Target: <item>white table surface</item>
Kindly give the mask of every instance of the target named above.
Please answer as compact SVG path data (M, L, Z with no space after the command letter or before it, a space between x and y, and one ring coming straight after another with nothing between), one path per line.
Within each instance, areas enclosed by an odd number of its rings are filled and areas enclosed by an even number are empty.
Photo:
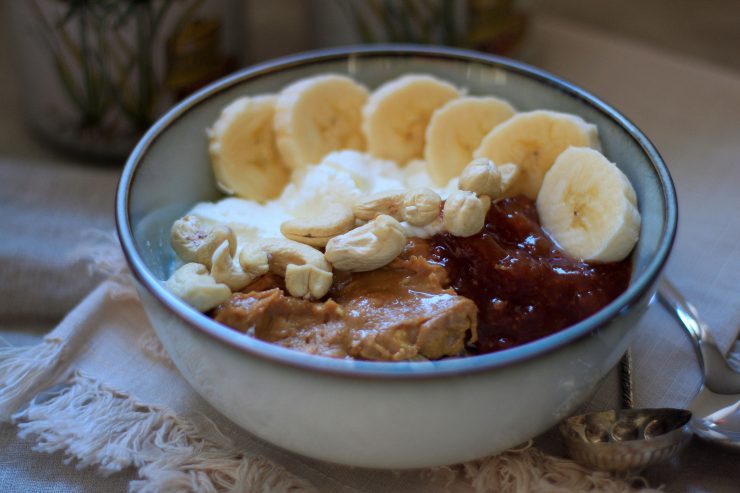
M553 19L539 19L531 28L527 61L578 84L615 106L634 122L653 140L668 164L676 184L680 203L680 222L677 243L666 271L700 309L711 326L730 327L721 343L726 348L740 329L740 134L740 74L673 53L652 48ZM24 203L20 193L0 195L0 217L11 218L15 207L33 208L41 227L53 227L55 214L74 214L85 224L105 228L113 228L113 191L121 167L84 164L49 151L32 139L21 119L21 87L7 55L12 44L0 39L0 174L0 178L15 180L18 189L42 182L52 192L45 203ZM16 439L12 426L0 426L0 491L126 491L132 470L103 479L90 471L77 471L71 466L62 466L62 454L48 456L31 452L31 443ZM664 484L667 491L740 491L740 456L727 454L695 440L678 460L648 470L645 474L654 486ZM0 303L0 334L17 344L33 342L84 294L87 285L68 285L40 319L30 305ZM690 399L689 390L698 386L698 373L660 389L641 390L641 381L651 364L635 367L637 405L680 405ZM64 190L54 189L54 179L60 176L73 177L89 185L90 195L72 197ZM654 307L647 313L639 344L666 344L650 339L649 324L673 323L667 315ZM666 345L665 359L691 354L691 348L677 329L675 343ZM74 232L60 231L57 240L60 251L72 248L79 239ZM33 243L33 229L10 223ZM0 286L0 300L12 289L8 282ZM71 208L56 210L55 203L73 204ZM50 282L65 283L50 273ZM8 254L0 247L0 262Z

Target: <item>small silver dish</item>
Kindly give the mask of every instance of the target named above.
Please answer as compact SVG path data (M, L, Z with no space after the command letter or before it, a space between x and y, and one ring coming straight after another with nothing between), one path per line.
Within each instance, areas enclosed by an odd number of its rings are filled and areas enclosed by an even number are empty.
M588 467L614 472L623 471L636 471L671 457L681 450L691 436L690 424L692 413L686 410L666 408L656 409L635 409L613 410L574 416L564 420L560 426L560 430L571 457L578 462Z

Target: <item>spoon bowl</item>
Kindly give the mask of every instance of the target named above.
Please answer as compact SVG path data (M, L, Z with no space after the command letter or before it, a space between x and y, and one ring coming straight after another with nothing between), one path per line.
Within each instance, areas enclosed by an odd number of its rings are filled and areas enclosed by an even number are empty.
M700 438L718 445L735 452L740 452L740 395L718 394L711 391L703 386L701 390L688 407L693 413L691 424L692 431Z
M615 472L620 471L637 471L655 463L668 459L679 452L686 444L691 436L690 422L693 414L688 410L668 408L638 409L612 410L573 416L563 421L560 430L571 457L578 462L588 467Z

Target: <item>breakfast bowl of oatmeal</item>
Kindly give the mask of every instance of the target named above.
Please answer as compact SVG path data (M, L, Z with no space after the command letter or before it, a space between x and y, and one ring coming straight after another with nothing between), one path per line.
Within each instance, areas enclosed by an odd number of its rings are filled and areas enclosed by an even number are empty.
M248 431L280 447L310 457L348 465L396 469L444 465L491 455L535 436L574 412L633 342L636 323L648 305L673 242L677 215L675 192L666 167L650 141L620 113L586 92L547 73L519 63L464 50L392 46L337 49L294 56L252 67L214 83L176 106L153 126L131 154L120 180L116 208L119 237L151 324L182 375L213 407Z

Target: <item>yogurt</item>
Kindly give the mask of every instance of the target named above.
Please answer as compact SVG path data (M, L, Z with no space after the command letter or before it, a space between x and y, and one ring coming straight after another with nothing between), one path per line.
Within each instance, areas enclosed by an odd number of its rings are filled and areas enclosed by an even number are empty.
M252 200L233 197L225 198L217 202L205 202L197 204L189 213L208 220L224 224L233 229L240 245L258 238L282 237L279 224L289 219L310 217L333 204L341 204L351 208L359 197L383 191L424 187L435 190L444 200L456 187L456 178L443 188L435 186L428 174L423 161L415 161L404 167L392 161L379 159L358 151L345 150L330 153L318 164L294 171L290 181L278 198L262 203ZM427 238L443 230L441 219L423 227L414 227L402 221L407 236Z

